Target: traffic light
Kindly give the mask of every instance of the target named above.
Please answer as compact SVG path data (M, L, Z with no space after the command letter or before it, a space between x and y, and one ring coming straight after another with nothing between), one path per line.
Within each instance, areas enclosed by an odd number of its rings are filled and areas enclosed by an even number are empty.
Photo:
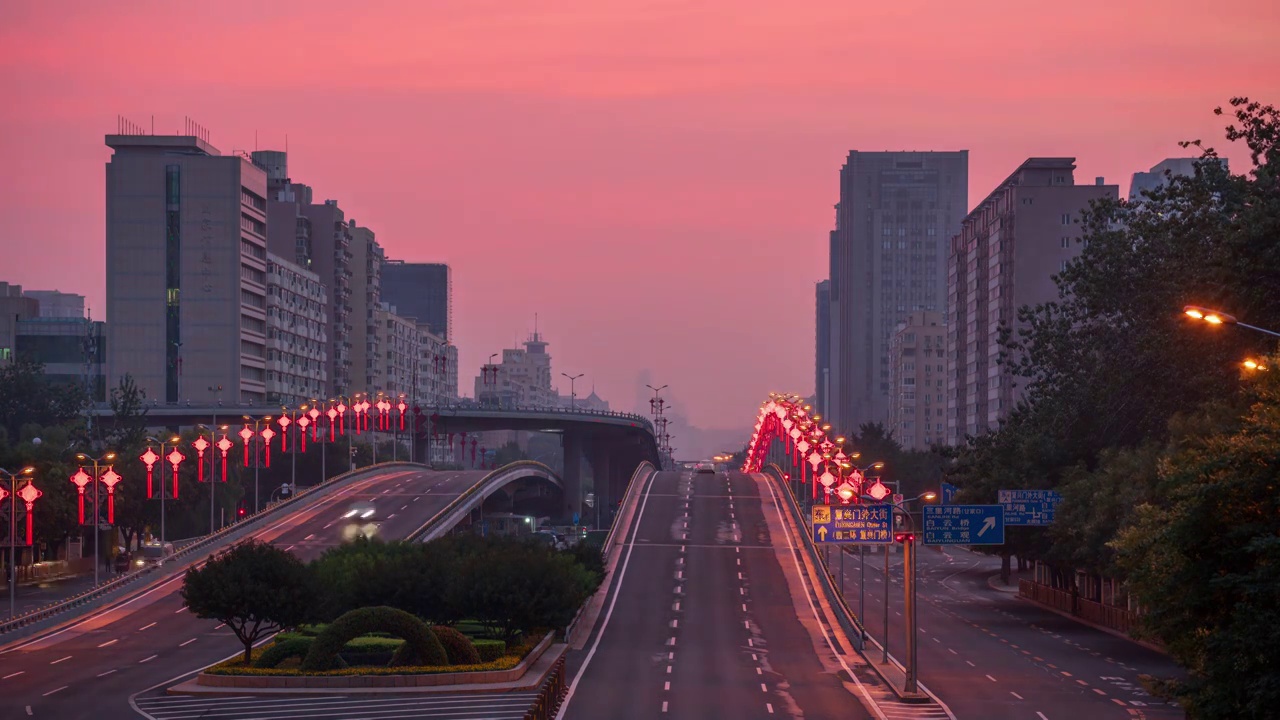
M242 501L237 510L237 519L243 519L247 514L247 509L244 503Z
M896 532L894 536L894 541L900 544L913 543L915 538L913 533L903 532Z

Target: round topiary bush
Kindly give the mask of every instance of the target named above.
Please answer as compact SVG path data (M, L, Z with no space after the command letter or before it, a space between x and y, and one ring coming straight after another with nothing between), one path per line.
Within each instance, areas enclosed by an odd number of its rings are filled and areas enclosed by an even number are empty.
M445 649L450 665L468 665L479 664L481 660L478 651L466 635L454 628L443 626L435 626L431 628Z
M253 662L253 668L274 668L286 660L293 658L302 658L306 656L313 642L313 638L307 637L295 637L277 641L263 651Z
M445 650L429 626L411 614L394 608L382 606L356 609L344 614L331 623L315 638L301 665L303 671L322 671L338 667L339 654L348 641L371 632L385 632L406 641L393 657L391 665L445 665L449 662Z

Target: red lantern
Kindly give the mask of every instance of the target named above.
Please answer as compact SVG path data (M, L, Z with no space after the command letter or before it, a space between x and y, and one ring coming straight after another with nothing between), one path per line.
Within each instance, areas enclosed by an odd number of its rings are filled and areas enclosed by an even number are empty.
M139 459L145 464L147 472L147 499L153 498L153 466L160 458L149 446ZM223 456L225 461L225 450ZM225 472L225 464L224 465L224 474Z
M84 507L85 497L85 487L93 480L86 472L82 466L76 473L70 477L71 482L77 486L78 496L78 508L79 524L83 525L85 522L85 511Z
M198 454L198 482L203 483L203 457L206 449L210 448L210 443L204 439L201 435L192 443Z
M229 440L225 432L223 436L215 445L221 451L222 463L222 482L227 482L227 460L228 452L235 444Z
M348 407L342 402L340 400L336 408L338 414L339 428L339 435L345 435L345 415L348 409Z
M399 416L400 431L405 431L405 414L408 407L402 397L399 401L397 408L399 412L400 418Z
M239 432L239 436L242 438L244 445L244 467L248 467L250 454L249 445L250 440L254 437L254 433L247 425Z
M172 465L173 471L173 498L177 499L179 495L179 466L186 458L175 446L172 451L166 456L166 460Z
M270 468L270 445L271 439L277 434L268 425L260 432L264 442L265 460L265 467Z
M32 481L28 480L26 485L17 492L17 497L23 500L25 504L26 514L26 545L33 545L33 522L32 517L33 505L36 500L42 497L43 493L34 486Z
M277 421L281 428L281 452L287 452L287 439L288 433L287 429L292 421L287 415L282 414Z
M329 438L330 442L336 442L336 423L338 415L338 411L332 406L325 412L330 421Z
M306 429L311 422L308 416L304 414L297 419L297 424L300 430L299 435L300 449L304 454L306 451L306 438L307 434Z
M313 407L308 413L308 415L311 421L312 433L312 438L313 442L318 441L317 435L318 423L318 419L321 414L319 410Z
M107 472L103 474L100 479L107 488L108 494L108 524L114 524L114 487L123 479L120 475L115 473L112 466L108 466Z

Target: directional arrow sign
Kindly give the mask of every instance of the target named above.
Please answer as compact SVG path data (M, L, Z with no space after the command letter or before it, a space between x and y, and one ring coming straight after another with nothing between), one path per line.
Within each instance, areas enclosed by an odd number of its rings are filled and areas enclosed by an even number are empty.
M1056 508L1063 498L1060 494L1051 490L999 490L997 499L1004 508L1006 524L1012 526L1046 526L1053 524Z
M929 545L999 545L1004 543L1004 508L1000 505L947 505L941 506L925 505L923 515L924 544Z
M812 509L813 542L818 543L887 544L892 542L892 506L885 504L843 506L815 505Z

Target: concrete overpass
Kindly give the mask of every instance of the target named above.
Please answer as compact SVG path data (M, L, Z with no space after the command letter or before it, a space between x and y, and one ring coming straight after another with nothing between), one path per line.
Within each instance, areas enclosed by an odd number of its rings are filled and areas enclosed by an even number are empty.
M403 439L413 438L415 457L428 457L427 444L433 435L438 438L453 434L508 430L560 434L563 455L563 504L553 516L569 518L576 514L584 518L582 460L590 462L598 507L608 508L619 498L636 467L645 460L660 466L661 461L652 423L642 415L561 408L493 408L471 403L458 405L414 407L405 427L417 429L398 434ZM242 416L260 417L280 413L279 405L232 405L188 403L168 404L153 402L145 407L147 423L153 427L186 428L199 424L239 423ZM98 405L93 411L95 416L105 418L113 416L109 406ZM394 433L383 433L379 440L390 440ZM328 421L322 417L321 428Z

